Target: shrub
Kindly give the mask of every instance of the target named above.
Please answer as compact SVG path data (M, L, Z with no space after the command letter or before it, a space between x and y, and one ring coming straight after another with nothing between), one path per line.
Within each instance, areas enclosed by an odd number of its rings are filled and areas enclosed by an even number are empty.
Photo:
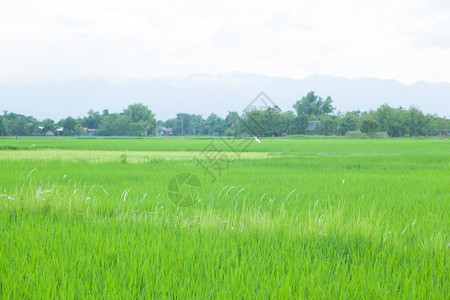
M374 134L370 136L370 138L383 139L384 139L389 137L387 133L388 132L378 132L374 133Z
M360 132L362 131L348 131L345 135L346 138L367 138L367 134L365 133Z

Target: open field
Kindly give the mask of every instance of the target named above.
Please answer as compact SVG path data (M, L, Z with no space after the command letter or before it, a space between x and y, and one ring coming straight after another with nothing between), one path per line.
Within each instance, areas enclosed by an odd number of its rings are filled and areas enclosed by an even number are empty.
M21 138L0 140L0 197L0 298L127 298L131 297L186 298L404 298L448 298L450 277L448 258L450 247L449 217L450 205L450 141L446 139L396 139L374 140L320 139L261 139L261 143L254 142L243 152L233 152L229 146L237 146L231 139L224 142L218 138L82 139L57 138ZM198 202L188 207L179 207L170 201L167 192L168 183L176 174L188 172L197 176L202 184ZM198 162L209 162L203 151L205 147L222 151L229 160L226 167L209 175Z

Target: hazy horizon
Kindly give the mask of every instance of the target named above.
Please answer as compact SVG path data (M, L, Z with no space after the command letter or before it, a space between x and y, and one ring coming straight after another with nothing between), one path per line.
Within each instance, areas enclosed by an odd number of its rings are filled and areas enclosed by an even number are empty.
M86 0L64 2L53 0L39 0L31 2L0 2L0 109L43 118L56 118L84 116L89 109L119 111L131 103L141 102L149 106L161 120L172 117L179 112L206 114L213 112L222 115L229 110L239 110L262 90L268 93L285 110L292 109L292 104L310 90L335 99L334 105L341 111L374 109L384 103L394 106L418 105L424 112L450 115L450 2L442 0L389 1L365 2L353 0L343 2L331 1L226 1L188 2L180 0L166 2ZM224 78L222 83L215 81L191 82L196 73L202 81L206 78ZM246 77L245 84L233 81L236 76ZM187 103L178 100L185 95ZM342 91L342 84L351 90ZM141 86L150 81L151 87ZM132 89L135 84L139 92Z
M200 114L206 117L211 113L224 117L228 111L241 111L262 91L266 92L283 111L293 110L292 105L310 91L314 91L321 97L331 96L337 111L344 112L358 110L365 111L376 108L385 103L395 108L401 106L406 108L412 105L419 107L424 113L437 114L441 116L450 116L450 83L438 83L434 84L423 82L407 85L395 80L383 80L371 78L357 78L333 77L316 74L300 79L285 77L273 77L257 74L248 74L234 72L229 74L192 74L185 76L147 80L128 80L117 84L98 79L81 79L55 83L35 84L0 87L0 99L9 99L0 106L2 110L33 116L39 119L51 118L57 121L68 116L77 117L84 117L90 109L101 112L104 108L112 112L120 112L131 103L144 103L155 113L157 119L166 120L181 112Z

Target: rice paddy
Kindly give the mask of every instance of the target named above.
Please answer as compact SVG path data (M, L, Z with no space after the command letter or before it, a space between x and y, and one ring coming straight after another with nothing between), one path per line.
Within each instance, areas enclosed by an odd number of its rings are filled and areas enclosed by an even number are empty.
M220 298L224 299L259 298L425 298L448 299L450 273L448 262L450 247L449 221L450 201L450 141L446 139L400 139L364 140L299 138L261 139L261 143L252 142L242 151L232 148L238 145L233 139L182 138L113 139L26 138L22 139L0 139L0 196L0 298ZM168 183L179 173L189 173L199 179L202 187L192 206L178 206L169 198Z

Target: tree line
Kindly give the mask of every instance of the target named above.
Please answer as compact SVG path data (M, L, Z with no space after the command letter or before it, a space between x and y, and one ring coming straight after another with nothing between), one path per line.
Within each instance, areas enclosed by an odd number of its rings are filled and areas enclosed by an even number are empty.
M364 112L356 111L343 113L335 111L330 96L325 99L310 91L305 97L293 104L293 111L283 112L278 106L270 106L262 108L251 107L242 113L230 112L223 118L214 113L205 118L201 115L197 114L178 113L175 118L157 121L151 110L146 106L140 103L130 105L120 113L109 113L106 109L101 113L90 110L85 117L79 118L68 117L57 122L48 118L40 122L35 118L5 111L0 118L0 132L1 136L84 135L111 136L135 136L172 135L180 136L191 135L211 135L230 136L245 135L268 136L280 136L300 134L367 136L383 135L392 137L413 136L425 136L448 135L450 131L450 122L447 118L429 114L424 114L418 107L412 106L408 108L394 108L384 103L377 109Z

